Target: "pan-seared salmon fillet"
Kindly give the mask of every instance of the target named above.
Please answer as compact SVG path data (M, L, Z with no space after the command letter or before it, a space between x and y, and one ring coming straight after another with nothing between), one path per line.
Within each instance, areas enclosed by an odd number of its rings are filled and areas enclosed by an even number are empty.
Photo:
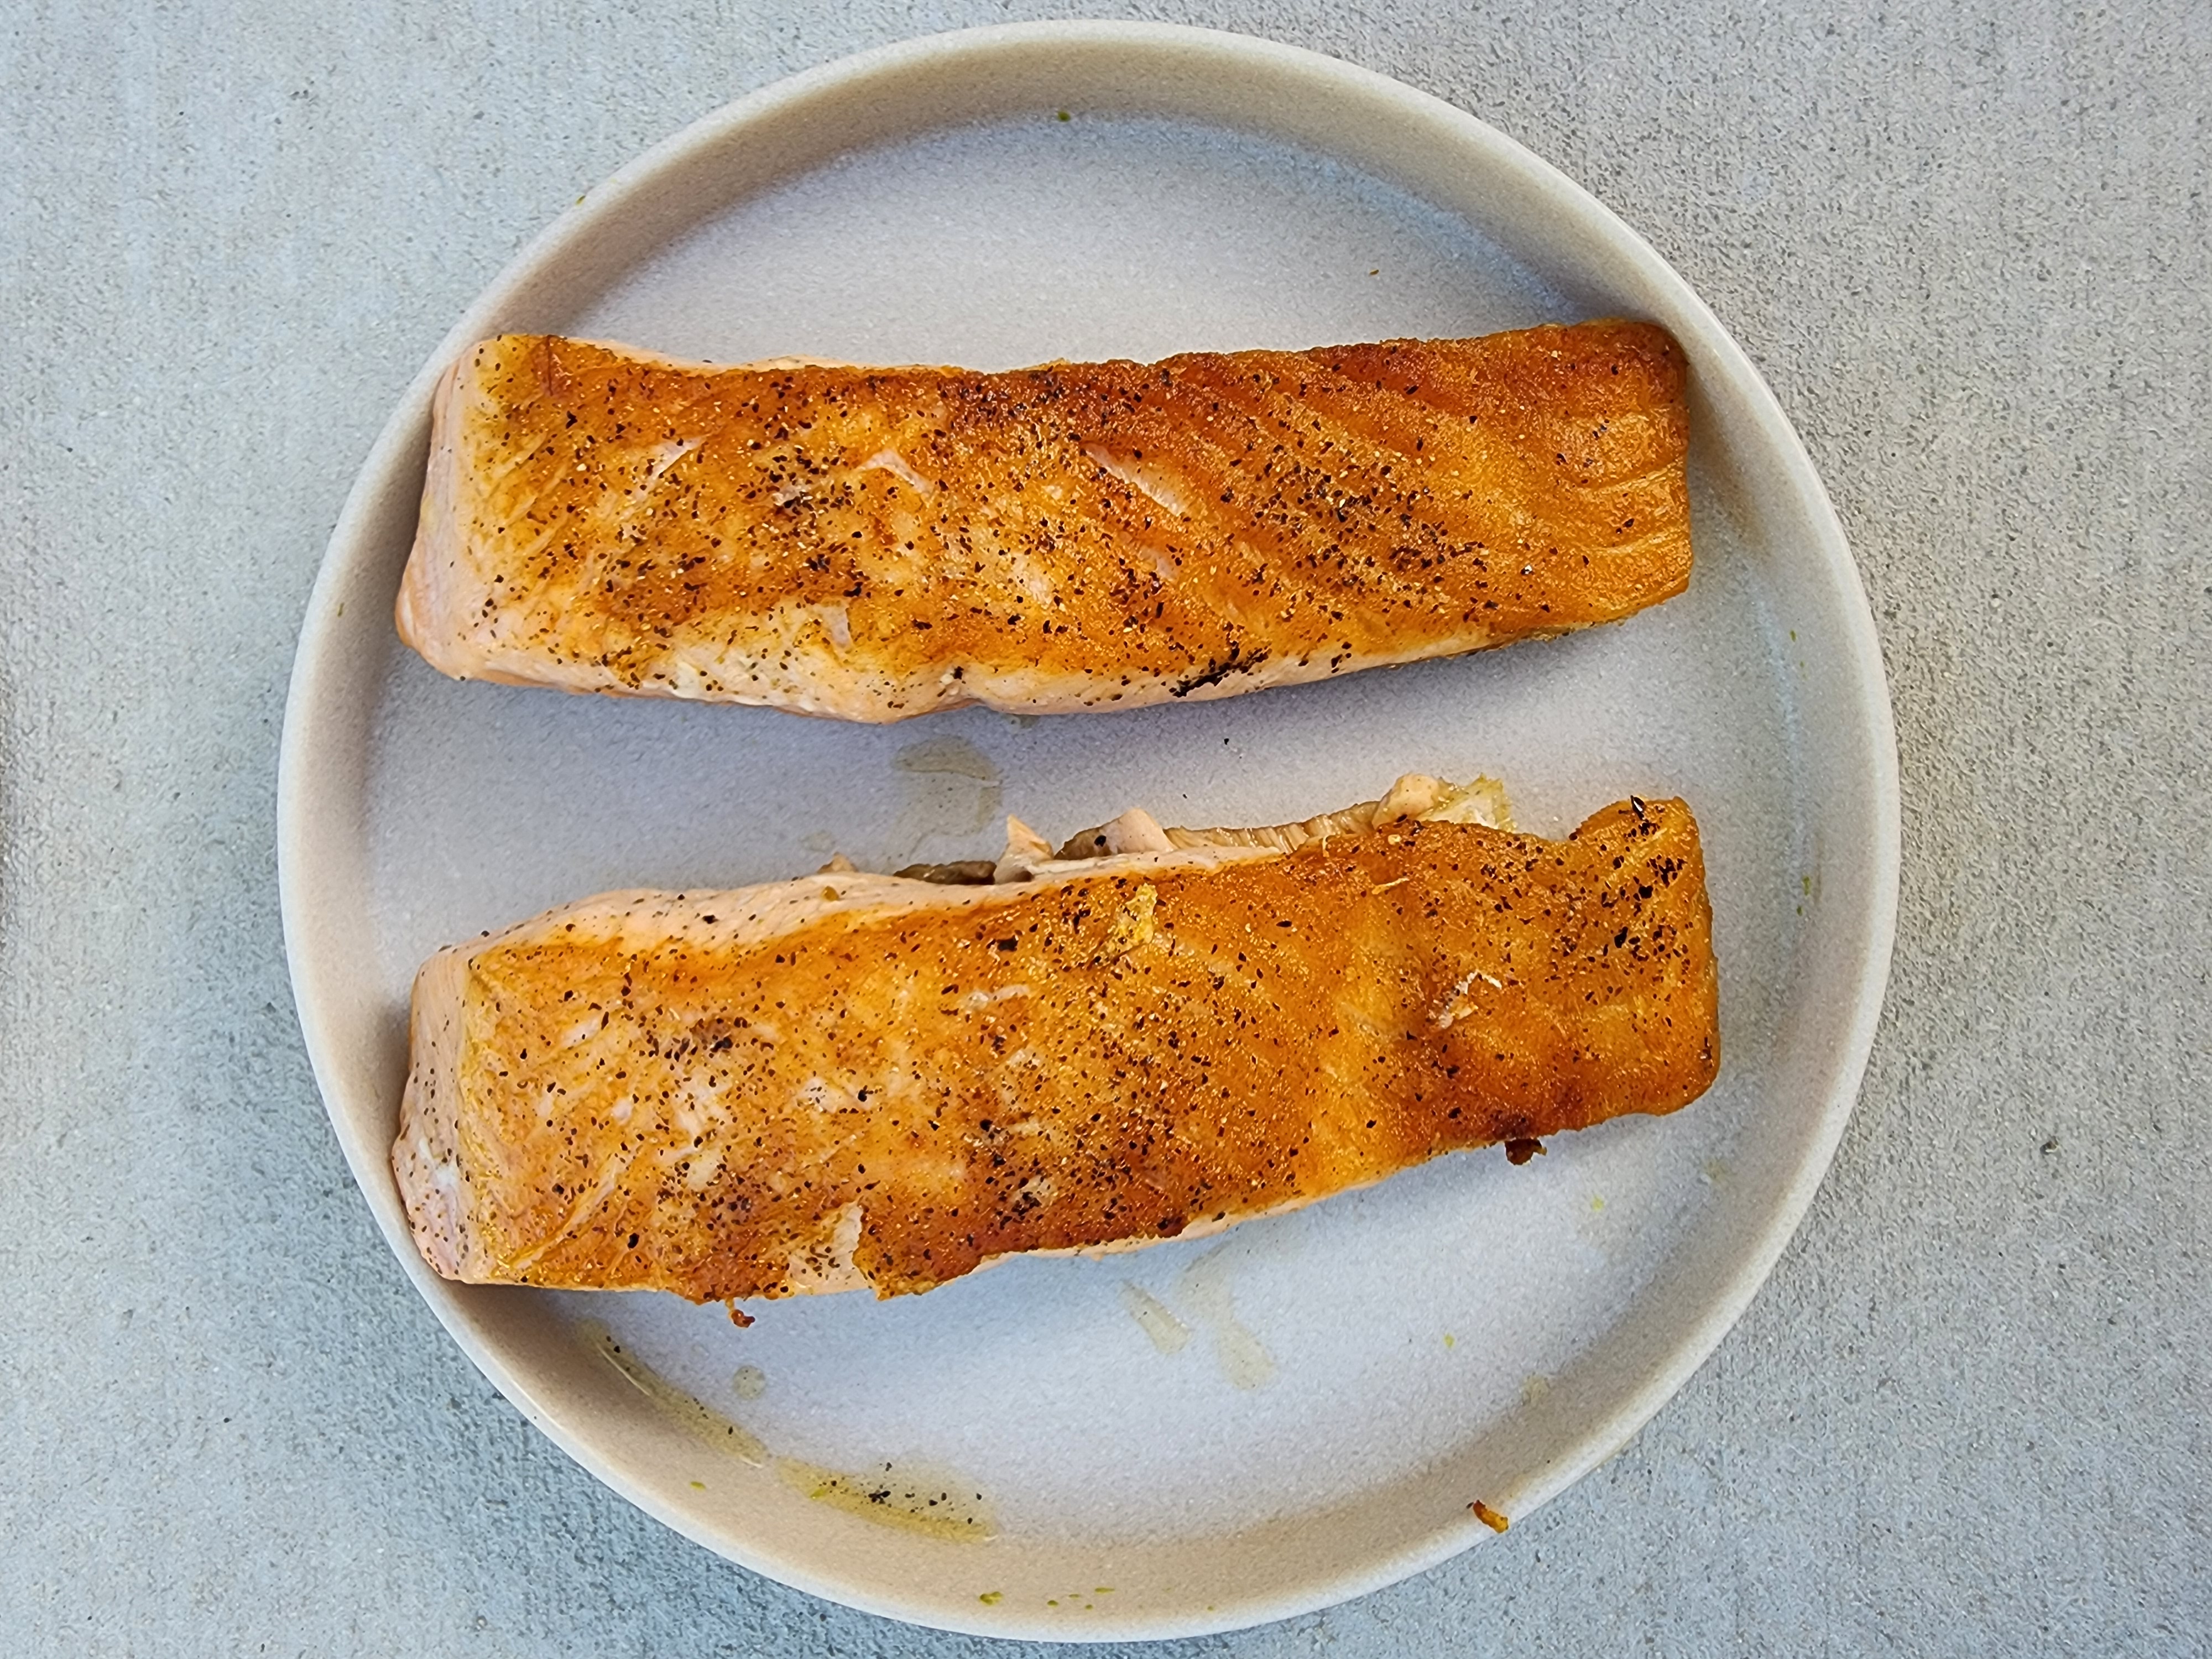
M1611 320L1467 338L1046 366L1006 373L804 362L720 368L571 338L508 335L465 352L437 388L426 495L396 614L404 639L447 675L571 690L768 704L811 714L882 722L977 702L1004 711L1066 712L1210 697L1494 646L1618 619L1683 590L1691 572L1683 355L1657 326Z
M1681 801L1620 801L1557 842L1486 826L1493 796L1407 777L1381 802L1268 831L1170 831L1133 812L1054 852L1017 822L1000 863L890 878L833 867L812 878L724 892L607 894L437 954L414 986L411 1062L393 1164L420 1249L439 1273L471 1282L671 1290L700 1301L872 1287L881 1296L924 1291L1012 1253L1126 1248L1216 1229L1368 1184L1443 1152L1504 1141L1519 1162L1537 1139L1629 1112L1671 1112L1704 1092L1717 1067L1717 979L1697 824Z

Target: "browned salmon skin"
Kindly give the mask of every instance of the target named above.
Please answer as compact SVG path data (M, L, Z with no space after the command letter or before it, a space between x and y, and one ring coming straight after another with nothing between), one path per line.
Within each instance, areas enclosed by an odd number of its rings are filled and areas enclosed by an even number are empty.
M402 636L447 674L564 689L764 704L850 720L882 722L973 702L1015 712L1069 712L1216 696L1494 646L1618 619L1682 591L1691 571L1683 354L1666 331L1644 322L1605 321L1449 339L977 372L950 368L712 367L558 337L502 336L467 351L440 384L421 524L397 608Z
M1534 1139L1630 1112L1668 1113L1703 1093L1717 1068L1717 981L1698 828L1681 801L1627 799L1557 842L1433 817L1315 820L1266 844L1200 844L1054 862L979 887L841 872L729 892L609 894L437 955L415 985L411 1068L393 1162L420 1247L439 1272L473 1282L670 1290L702 1301L871 1286L881 1296L927 1290L1006 1254L1123 1247L1216 1228L1367 1184L1448 1151Z

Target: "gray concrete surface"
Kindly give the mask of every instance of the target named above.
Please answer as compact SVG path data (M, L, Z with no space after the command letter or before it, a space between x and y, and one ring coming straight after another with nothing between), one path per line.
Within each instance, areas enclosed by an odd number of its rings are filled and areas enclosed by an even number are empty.
M1615 1462L1492 1547L1325 1615L1190 1647L1224 1654L2212 1651L2212 1144L2206 1014L2212 884L2212 13L2184 1L2114 9L1691 2L1598 9L1225 0L1146 11L1308 44L1407 79L1487 117L1596 190L1685 272L1766 371L1835 494L1881 621L1900 725L1906 800L1903 920L1889 1006L1859 1111L1810 1219L1752 1312L1690 1386ZM719 1562L628 1509L533 1433L442 1337L372 1230L316 1102L289 1000L274 888L272 777L291 645L323 542L384 411L462 306L535 228L636 149L733 95L848 50L939 27L1057 12L1031 3L292 7L14 3L0 32L0 1648L10 1653L981 1655L999 1645L931 1636L814 1602Z

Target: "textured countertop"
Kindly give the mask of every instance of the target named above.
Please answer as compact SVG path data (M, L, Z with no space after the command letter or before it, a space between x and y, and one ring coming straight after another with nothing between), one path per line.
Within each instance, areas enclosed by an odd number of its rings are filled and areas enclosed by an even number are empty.
M1765 370L1833 494L1876 611L1896 704L1905 795L1903 912L1888 1004L1858 1110L1809 1218L1748 1315L1682 1394L1615 1461L1491 1547L1328 1613L1188 1646L1208 1653L2203 1652L2212 1635L2212 11L2180 3L2052 19L1990 4L1452 8L1249 0L1133 13L1275 36L1392 74L1486 118L1594 190L1674 263ZM810 1600L720 1562L629 1508L529 1428L443 1336L375 1233L318 1103L289 999L274 885L276 738L296 629L325 538L385 412L455 316L530 234L634 152L732 97L847 52L939 28L1064 13L1030 3L523 6L140 8L90 0L18 8L0 53L0 1644L12 1653L983 1655L1012 1648L904 1628Z

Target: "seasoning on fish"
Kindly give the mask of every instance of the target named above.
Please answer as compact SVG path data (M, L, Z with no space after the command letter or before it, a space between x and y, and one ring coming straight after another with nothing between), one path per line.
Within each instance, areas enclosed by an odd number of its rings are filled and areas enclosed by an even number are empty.
M811 878L721 892L606 894L438 953L415 982L410 1071L392 1160L419 1248L440 1273L471 1282L668 1290L702 1302L872 1287L880 1297L925 1291L1013 1253L1113 1250L1212 1231L1369 1184L1447 1151L1532 1141L1628 1112L1669 1113L1705 1091L1718 1065L1717 981L1698 828L1680 800L1620 801L1558 842L1489 826L1503 815L1495 785L1459 789L1413 775L1379 801L1272 830L1170 830L1133 811L1054 852L1018 821L988 878L866 875L836 865Z
M466 351L437 387L426 494L396 613L402 637L447 675L561 689L770 705L811 714L881 723L974 702L1011 712L1074 712L1212 697L1474 650L1616 620L1684 590L1690 574L1684 356L1667 332L1644 322L1607 321L1451 339L1044 366L998 374L936 367L859 368L798 360L720 368L561 337L502 336Z

